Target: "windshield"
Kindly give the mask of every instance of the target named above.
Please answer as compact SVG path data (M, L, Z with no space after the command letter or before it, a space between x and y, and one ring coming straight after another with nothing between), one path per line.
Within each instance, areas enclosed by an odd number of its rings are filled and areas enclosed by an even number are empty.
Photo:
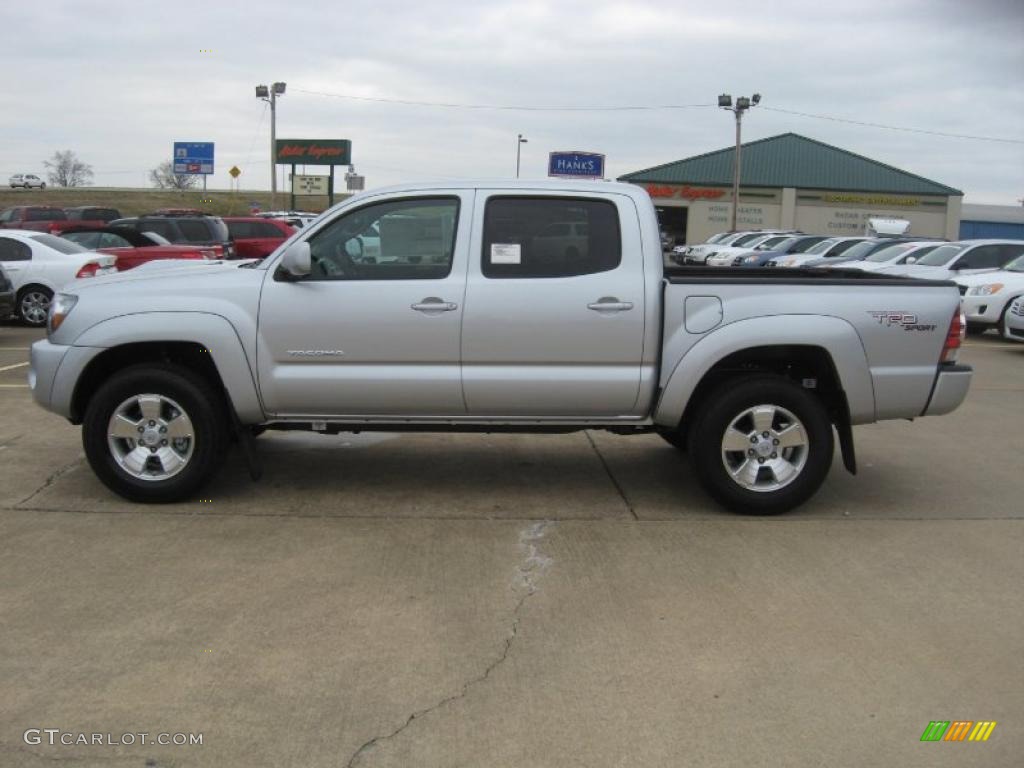
M838 238L831 238L822 241L805 252L808 254L819 255L824 253L837 243L840 242Z
M1023 255L1006 264L1003 268L1005 271L1020 272L1024 272L1024 255Z
M85 252L89 250L78 244L62 238L47 234L33 235L31 238L46 246L63 254L72 254Z
M871 251L877 244L875 241L869 240L858 242L854 245L847 248L842 251L843 258L854 260L859 260L867 253ZM840 254L832 254L832 256L837 256Z
M948 263L963 251L966 246L958 244L952 244L939 247L927 255L916 262L917 265L930 266L943 266Z
M776 250L785 251L795 243L797 242L798 238L794 237L785 237L773 242L770 240L763 243L757 246L756 250Z
M742 246L763 237L763 235L758 233L753 233L739 237L731 242L731 246Z
M883 248L867 257L864 261L880 263L885 262L898 257L915 246L908 244L893 245Z

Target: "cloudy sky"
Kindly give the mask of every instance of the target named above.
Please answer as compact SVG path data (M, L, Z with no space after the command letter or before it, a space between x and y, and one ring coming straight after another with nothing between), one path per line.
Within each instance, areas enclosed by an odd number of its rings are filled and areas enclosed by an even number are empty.
M719 93L763 94L762 105L744 120L744 141L791 131L833 144L964 190L967 202L1015 204L1024 196L1024 7L1022 0L859 0L855 2L735 2L560 0L471 0L307 2L240 2L48 0L44 3L7 3L0 26L0 51L5 73L0 91L0 174L38 172L55 149L73 149L95 169L97 186L145 186L148 170L170 157L173 140L216 141L217 171L209 186L228 188L227 168L241 167L243 188L269 188L269 111L253 94L255 84L284 81L289 89L277 107L279 138L351 138L355 165L371 187L407 180L514 175L516 134L524 134L523 177L544 176L548 151L572 149L604 152L610 176L729 146L733 140L732 116L711 106ZM585 111L482 109L396 104L387 100L473 105L548 107L644 107L699 105L686 108ZM791 112L1007 141L955 138L801 116Z

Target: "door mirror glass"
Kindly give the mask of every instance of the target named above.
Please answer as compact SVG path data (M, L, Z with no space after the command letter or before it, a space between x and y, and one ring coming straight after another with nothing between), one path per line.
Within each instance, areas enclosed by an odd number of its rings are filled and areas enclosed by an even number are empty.
M292 279L299 279L309 276L311 272L311 260L309 242L301 241L292 244L287 248L282 257L279 268L282 271Z

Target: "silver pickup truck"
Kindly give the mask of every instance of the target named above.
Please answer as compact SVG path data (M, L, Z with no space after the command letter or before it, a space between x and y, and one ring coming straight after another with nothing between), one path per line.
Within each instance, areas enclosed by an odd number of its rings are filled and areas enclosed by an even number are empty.
M233 440L239 441L255 478L259 471L253 437L266 429L424 431L543 432L603 429L626 435L656 432L690 456L701 482L720 503L742 512L764 514L789 510L814 494L832 465L835 428L846 468L855 473L852 425L948 413L964 400L973 371L955 362L963 331L956 285L833 270L731 270L664 267L655 209L642 188L617 183L515 182L401 186L357 195L328 211L261 262L153 263L121 274L74 283L53 299L46 338L32 347L30 382L37 403L81 425L85 455L103 484L128 499L153 503L179 500L196 492L215 470Z

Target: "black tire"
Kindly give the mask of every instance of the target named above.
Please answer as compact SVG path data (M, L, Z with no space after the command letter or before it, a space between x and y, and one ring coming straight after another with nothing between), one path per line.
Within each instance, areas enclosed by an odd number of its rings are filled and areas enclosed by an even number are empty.
M668 443L680 451L686 453L688 449L687 443L678 429L674 430L660 430L656 433Z
M229 440L229 428L225 398L206 380L186 369L174 365L153 363L130 367L115 374L103 384L91 399L86 410L82 428L83 447L90 465L100 480L111 490L128 500L147 503L165 503L183 500L194 494L219 467L226 453ZM119 465L108 442L108 426L116 409L134 395L156 394L176 402L190 419L194 432L191 456L179 472L163 480L149 480L135 477Z
M41 182L40 189L41 191L46 189L46 184L44 181L42 184Z
M1006 303L995 326L994 326L1000 338L1007 338L1006 330L1007 330L1006 320L1010 307L1020 296L1012 296Z
M50 302L53 296L53 292L44 286L38 285L29 285L21 289L18 293L16 307L17 316L24 324L34 327L42 327L46 325L48 311Z
M966 335L980 335L987 331L990 326L984 324L972 323L967 323L966 328Z
M788 379L773 375L760 375L725 382L701 404L700 413L690 431L689 450L698 478L707 491L722 505L736 512L753 515L769 515L783 513L801 504L813 495L822 484L832 464L834 445L831 423L823 405L815 396ZM792 456L804 456L802 466L786 484L774 490L752 490L733 478L727 469L723 443L727 431L741 414L759 405L767 405L786 410L802 424L807 444L801 448L790 449ZM760 465L752 465L756 485L763 476ZM729 454L730 460L747 461L743 451Z

